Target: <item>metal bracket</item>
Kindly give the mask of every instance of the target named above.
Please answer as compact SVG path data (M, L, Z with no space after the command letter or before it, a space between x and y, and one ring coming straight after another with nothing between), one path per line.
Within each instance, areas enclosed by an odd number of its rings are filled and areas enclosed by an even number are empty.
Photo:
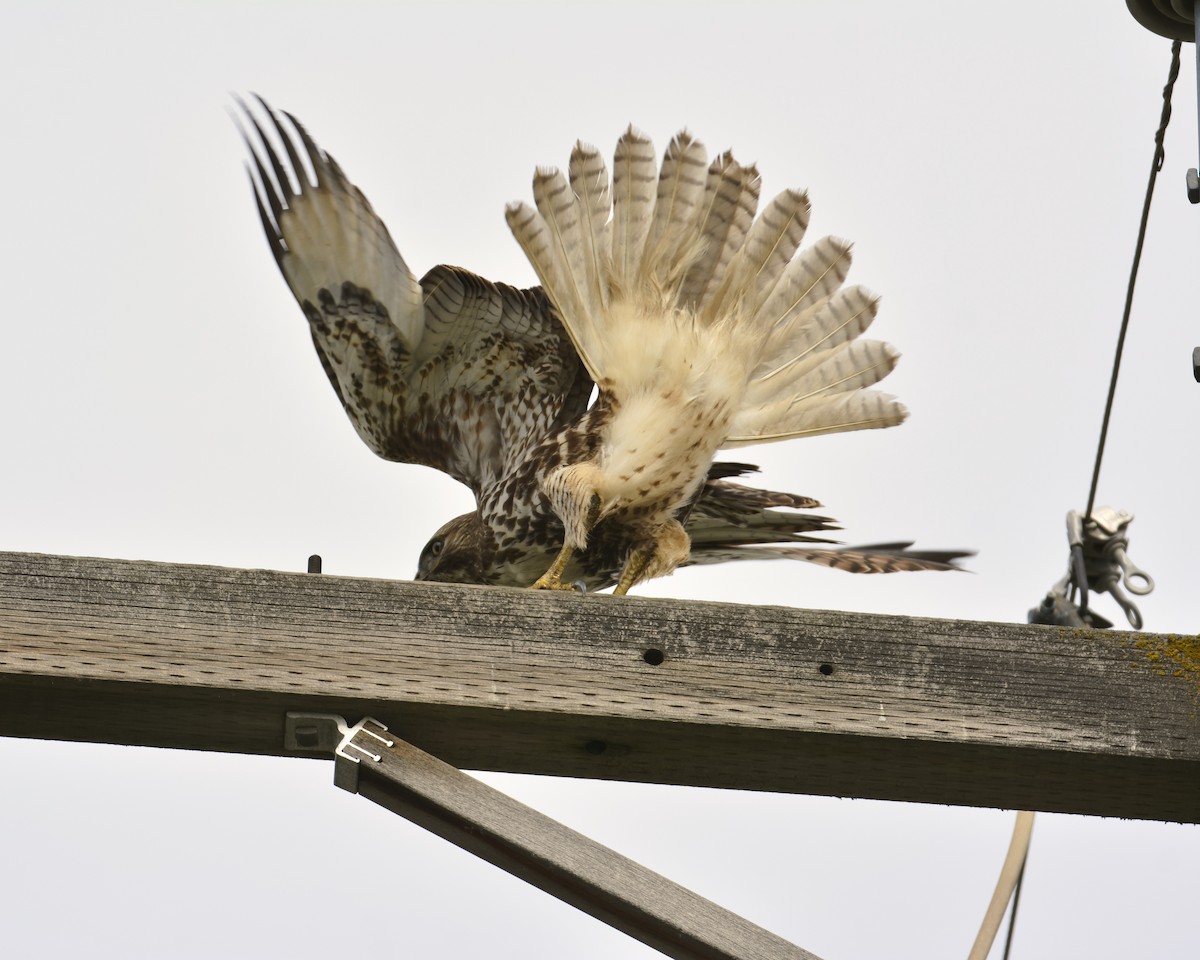
M375 750L393 746L395 741L385 736L388 728L377 720L367 717L350 726L342 715L327 713L288 712L285 717L284 749L306 753L333 754L335 762L334 785L353 793L358 793L360 761L366 759L375 763L381 762L383 756Z

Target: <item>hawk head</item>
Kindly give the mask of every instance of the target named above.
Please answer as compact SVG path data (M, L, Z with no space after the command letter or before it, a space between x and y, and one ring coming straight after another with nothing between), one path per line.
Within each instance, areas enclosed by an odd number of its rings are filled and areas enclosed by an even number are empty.
M443 525L423 548L420 556L416 580L481 584L491 582L490 570L491 556L494 551L494 537L476 511L455 518Z

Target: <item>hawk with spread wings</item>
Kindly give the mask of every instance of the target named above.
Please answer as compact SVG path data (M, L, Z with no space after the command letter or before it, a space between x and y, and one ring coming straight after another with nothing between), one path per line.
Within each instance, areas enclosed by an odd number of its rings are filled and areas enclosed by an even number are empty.
M655 386L644 372L627 380L619 364L671 344L634 343L625 329L614 351L603 346L615 301L620 324L624 292L641 270L642 291L663 287L664 277L631 254L618 278L596 245L585 252L611 272L602 275L567 246L547 254L537 239L563 226L526 207L510 207L510 220L544 284L523 290L483 279L459 267L437 266L417 281L366 198L293 116L275 111L259 97L266 124L242 103L256 142L246 135L253 191L272 254L306 317L320 363L361 439L383 459L433 466L472 488L478 508L443 525L419 557L418 579L519 586L583 582L590 590L616 585L619 591L680 565L787 557L860 573L955 569L961 551L913 551L907 542L852 548L825 545L834 521L808 512L821 505L810 498L744 486L733 479L757 469L749 464L712 463L717 447L769 439L762 431L783 423L788 435L886 424L815 425L790 409L753 418L724 410L696 451L682 451L686 468L653 497L621 501L626 492L561 481L602 464L610 477L649 469L660 482L672 471L657 468L676 453L653 429L671 414L653 410ZM721 155L693 203L707 205L706 218L698 225L670 213L654 219L654 177L646 197L647 141L630 131L621 143L632 159L623 166L620 146L614 195L632 183L637 191L642 245L658 251L671 284L662 297L709 303L731 271L751 269L730 250L744 239L757 201L757 173ZM849 262L849 245L825 240L801 279L791 276L785 296L795 299L778 331L764 331L772 349L738 360L764 409L784 396L771 381L798 382L796 364L764 368L815 337L809 355L853 340L874 314L873 300L837 301L833 322L842 332L815 333L794 316L831 305ZM607 217L607 174L594 151L580 147L572 158L570 189L582 188L593 230ZM562 195L562 175L539 174L534 190L547 213ZM613 464L613 426L625 437L641 432L634 458ZM604 305L570 301L563 284L591 283ZM631 210L617 202L612 230L629 232ZM684 170L669 151L657 195L671 170ZM767 256L773 269L791 260L792 250ZM864 392L843 377L841 394L859 398ZM721 218L730 221L719 244L712 238ZM897 404L887 414L893 421L904 414Z

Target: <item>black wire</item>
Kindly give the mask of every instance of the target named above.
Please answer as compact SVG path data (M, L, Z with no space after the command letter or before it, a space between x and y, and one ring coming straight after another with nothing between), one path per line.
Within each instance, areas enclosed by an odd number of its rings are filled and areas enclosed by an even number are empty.
M1181 42L1177 40L1172 43L1172 57L1168 80L1163 90L1163 107L1159 126L1155 136L1155 152L1146 192L1127 291L1123 317L1118 338L1110 382L1084 520L1090 518L1094 503L1123 349L1130 316L1135 284L1143 247L1152 197L1158 172L1162 167L1165 156L1163 143L1166 129L1171 115L1171 96L1180 68L1180 54Z
M1181 42L1177 40L1172 43L1169 75L1162 92L1163 104L1159 126L1155 135L1155 150L1147 186L1116 349L1084 519L1090 518L1094 504L1123 350L1130 317L1135 285L1141 257L1155 183L1165 159L1164 138L1171 115L1171 98L1180 67ZM1023 862L1014 890L1012 905L1006 937L1003 960L1009 960L1010 952L1025 871ZM1084 591L1080 610L1087 611L1086 581L1082 584L1072 583L1070 597L1074 599L1076 587L1081 586Z

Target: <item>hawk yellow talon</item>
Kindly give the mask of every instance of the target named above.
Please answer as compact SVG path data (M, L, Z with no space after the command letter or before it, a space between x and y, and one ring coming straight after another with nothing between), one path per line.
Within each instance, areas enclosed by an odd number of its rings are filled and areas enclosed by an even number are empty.
M530 589L537 590L558 590L569 591L574 589L571 584L564 583L561 579L557 578L552 579L544 575L540 579L530 586Z
M572 585L563 583L562 576L575 550L569 544L565 543L550 568L532 585L530 589L543 589L572 590Z

